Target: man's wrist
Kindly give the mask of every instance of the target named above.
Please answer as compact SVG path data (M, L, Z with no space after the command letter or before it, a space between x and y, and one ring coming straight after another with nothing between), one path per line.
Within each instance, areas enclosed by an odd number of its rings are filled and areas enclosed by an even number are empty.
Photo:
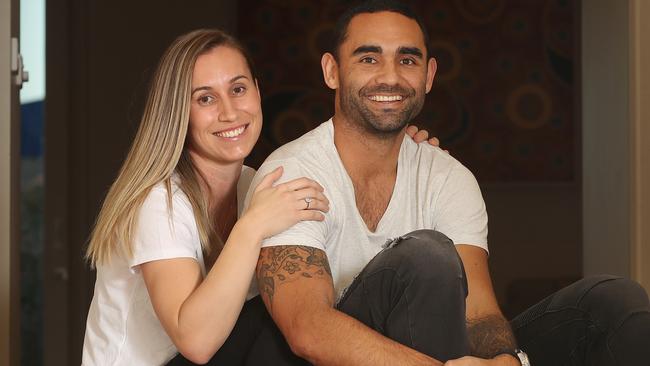
M499 360L499 365L508 366L522 366L521 362L517 356L513 353L503 353L498 355L493 358L495 360Z

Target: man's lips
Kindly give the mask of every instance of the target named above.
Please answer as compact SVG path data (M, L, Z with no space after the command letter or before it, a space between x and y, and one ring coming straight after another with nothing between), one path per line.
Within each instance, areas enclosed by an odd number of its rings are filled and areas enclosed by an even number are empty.
M248 125L249 124L247 124L239 126L213 133L213 135L220 137L228 138L232 138L237 137L243 133L247 129Z
M368 95L370 96L366 97L372 101L379 102L399 102L406 98L405 97L401 95L394 95L396 94L390 95L379 95L376 94L372 95Z

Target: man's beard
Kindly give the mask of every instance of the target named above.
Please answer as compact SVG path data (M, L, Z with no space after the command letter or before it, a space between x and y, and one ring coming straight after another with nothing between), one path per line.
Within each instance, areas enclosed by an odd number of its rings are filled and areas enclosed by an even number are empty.
M363 87L357 92L350 86L341 89L341 107L346 116L352 121L356 122L358 127L362 128L367 132L377 137L384 138L389 138L394 136L401 132L404 127L418 115L422 108L424 103L424 91L418 95L414 88L405 88L399 85L392 86L384 84L371 87ZM405 98L401 102L405 104L399 109L395 109L391 110L387 109L377 112L373 111L366 103L373 103L366 98L370 95L379 93L394 94L399 94Z

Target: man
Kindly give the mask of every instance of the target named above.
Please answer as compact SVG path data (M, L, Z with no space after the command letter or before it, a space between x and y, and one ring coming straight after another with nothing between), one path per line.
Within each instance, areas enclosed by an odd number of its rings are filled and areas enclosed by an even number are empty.
M385 241L419 228L437 229L454 239L464 264L469 286L466 312L463 270L450 241L442 235L420 231L421 241L433 241L441 245L425 245L430 248L445 248L444 253L417 253L408 257L429 259L439 256L445 261L437 266L445 277L455 277L448 291L442 292L432 283L414 295L431 298L402 306L418 307L418 322L433 317L423 304L454 305L453 309L443 305L437 318L440 328L437 342L428 334L419 335L414 341L424 344L428 340L443 361L468 354L467 335L471 346L478 347L474 353L500 361L503 365L520 363L509 353L516 349L508 323L500 313L491 287L487 264L487 217L478 186L470 172L440 149L404 141L404 128L421 110L425 95L431 88L436 68L435 62L429 55L424 31L414 18L395 11L362 12L351 17L343 40L333 54L323 55L322 64L326 84L337 91L334 120L270 155L259 174L279 165L285 166L285 179L295 174L310 176L324 185L333 209L323 224L300 225L265 242L258 267L259 287L268 309L294 351L300 356L316 364L441 364L435 359L380 334L333 306L340 293L380 250ZM350 304L357 299L349 289L348 295L338 308L349 306L351 311L365 305ZM410 249L405 242L386 252ZM408 329L394 331L411 338ZM398 4L389 4L404 12L410 13ZM465 313L470 324L465 335ZM429 270L426 261L420 270Z
M260 168L256 180L279 165L284 167L283 181L306 175L320 182L330 200L330 211L323 222L304 222L264 242L257 268L258 287L269 312L295 354L315 365L527 365L525 354L518 350L509 324L499 310L492 287L487 262L487 214L478 186L472 174L457 161L437 148L404 139L405 127L420 111L433 82L436 66L427 49L428 39L421 22L409 9L399 4L385 1L370 1L346 13L339 22L337 43L333 52L323 55L321 63L326 84L335 91L335 117L314 130L274 152ZM291 355L273 355L272 364L300 362ZM525 318L519 322L528 324L531 319Z

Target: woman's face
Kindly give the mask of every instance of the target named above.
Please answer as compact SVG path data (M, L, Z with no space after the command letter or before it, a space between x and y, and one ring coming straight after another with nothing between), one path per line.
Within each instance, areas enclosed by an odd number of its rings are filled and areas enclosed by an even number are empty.
M225 164L242 161L250 153L260 134L262 122L261 102L258 87L252 76L244 56L237 50L228 46L218 46L197 58L192 76L191 103L189 127L189 150L198 164L208 163Z

